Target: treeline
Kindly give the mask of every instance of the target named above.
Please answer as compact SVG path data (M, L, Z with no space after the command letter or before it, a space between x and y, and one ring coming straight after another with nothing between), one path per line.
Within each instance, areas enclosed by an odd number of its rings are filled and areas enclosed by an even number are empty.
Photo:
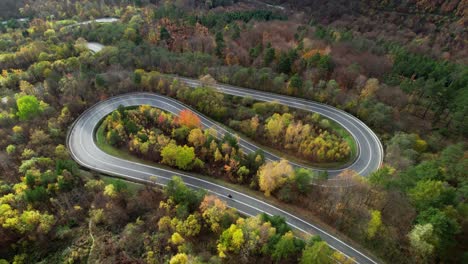
M168 3L160 6L154 10L153 17L156 19L168 18L173 19L179 19L193 25L199 23L211 29L219 30L224 25L232 23L236 21L242 21L246 23L252 20L258 21L281 20L285 20L288 18L280 13L276 13L270 10L240 10L223 12L215 11L210 11L199 14L192 14L189 11L188 5L179 5L176 3ZM213 5L207 7L211 8L216 4L214 0Z
M288 18L283 15L277 14L269 10L249 10L245 11L221 12L223 13L215 12L209 12L205 15L198 17L194 18L203 25L209 28L219 28L227 24L237 21L242 21L246 23L252 20L260 21L279 20L285 20Z
M397 0L391 0L389 1L337 1L336 5L341 6L348 2L348 6L355 7L351 10L355 12L357 7L363 8L367 5L374 7L378 7L403 12L428 13L462 13L459 11L457 12L457 9L461 9L464 7L463 3L447 1L437 1L431 0L420 2L422 1L408 1L404 2ZM264 1L272 4L288 4L292 5L296 7L301 7L301 3L306 6L311 6L323 4L324 0L308 0L304 1L294 0L268 0Z
M429 55L442 59L455 60L463 64L467 62L465 58L463 40L467 34L462 30L467 17L465 12L466 3L462 1L379 1L357 1L337 0L333 1L315 0L301 1L289 0L287 1L267 1L271 3L280 3L298 12L304 12L311 23L331 26L341 31L347 31L364 40L357 41L363 44L389 42L396 43L417 53ZM368 23L372 20L376 23Z
M24 0L24 5L21 6L21 12L22 16L46 19L64 19L77 18L77 20L87 20L102 17L114 16L121 8L127 7L127 5L132 4L140 6L149 4L156 1L152 0L88 0L84 1L76 0L65 1L57 0Z

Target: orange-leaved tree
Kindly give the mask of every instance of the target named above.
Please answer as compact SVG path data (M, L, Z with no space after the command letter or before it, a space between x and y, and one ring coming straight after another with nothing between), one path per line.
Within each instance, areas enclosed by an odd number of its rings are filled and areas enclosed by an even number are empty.
M181 111L178 118L177 119L178 124L181 125L187 126L189 128L200 128L201 126L201 121L199 117L194 113L191 111L187 109Z

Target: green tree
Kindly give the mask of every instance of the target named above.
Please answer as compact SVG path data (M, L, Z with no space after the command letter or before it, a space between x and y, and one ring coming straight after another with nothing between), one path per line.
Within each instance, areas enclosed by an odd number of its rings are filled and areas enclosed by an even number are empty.
M12 155L16 150L16 146L11 144L6 147L6 151L8 155Z
M465 158L464 145L461 143L449 146L442 151L440 155L440 162L443 167L444 175L447 181L453 181L462 182L466 177L466 169L468 166L468 159Z
M49 29L44 32L44 37L45 37L50 40L51 38L55 37L56 34L54 30L53 29Z
M238 181L242 182L242 179L246 179L244 178L250 174L250 170L245 166L241 166L237 171L238 176L239 174L240 180Z
M325 56L321 56L319 61L317 65L319 69L326 72L330 72L333 68L334 66L330 56L328 55L323 55Z
M117 146L121 144L122 143L122 139L118 132L114 129L113 129L109 131L108 132L106 136L106 140L113 146Z
M384 166L373 172L368 178L369 181L371 185L375 186L379 186L384 188L388 188L393 185L392 184L394 180L395 169L389 166Z
M138 34L137 30L131 27L127 27L129 28L125 29L124 36L124 38L130 41L135 42L137 40Z
M422 225L426 224L430 224L433 226L434 232L439 242L438 247L441 253L445 254L447 249L453 248L456 244L455 235L460 232L460 226L456 220L452 216L445 212L438 209L433 208L429 208L418 215L416 220L418 224Z
M32 189L25 190L25 197L27 201L31 203L42 202L46 201L48 198L48 194L45 188L41 186L38 186Z
M307 61L309 67L314 66L316 67L321 58L321 56L319 52L316 52L315 54L310 57Z
M322 241L319 241L305 247L305 248L300 259L300 264L308 264L312 263L317 264L333 264L334 262L331 257L332 253L333 255L333 250L328 246L326 242Z
M40 104L36 97L32 95L24 95L26 96L22 96L17 99L17 105L18 109L17 116L18 116L20 120L27 120L31 119L40 114L42 110L41 109Z
M162 158L162 162L171 166L175 166L180 169L187 170L191 168L195 159L195 152L193 147L188 147L187 145L179 146L173 143L170 143L162 149L161 154Z
M303 194L307 193L307 192L312 181L314 172L310 170L304 168L300 168L296 170L295 171L295 176L294 181L299 192Z
M133 79L132 77L134 84L138 85L141 84L142 78L141 74L137 69L133 74Z
M227 111L224 100L224 95L218 92L211 88L202 87L198 87L198 88L186 90L188 91L184 93L184 100L188 100L192 105L195 105L198 110L213 117L218 120L223 118L226 115Z
M193 211L199 207L200 203L204 196L204 192L200 191L195 191L188 188L184 183L180 177L174 176L168 183L164 189L165 194L170 198L177 204L187 208L188 211Z
M281 53L279 57L278 64L278 71L283 73L288 74L291 72L291 69L293 61L289 55L288 53Z
M277 244L275 246L272 256L277 262L287 259L294 255L299 251L302 249L297 246L297 244L296 239L291 231L289 231L281 237Z
M269 66L274 60L276 55L275 49L270 46L271 47L266 48L265 50L265 54L263 60L265 66Z
M431 207L438 207L444 204L448 204L452 203L455 196L454 188L448 186L441 181L429 180L424 180L418 182L415 187L409 190L408 194L412 202L418 210L422 210Z
M276 229L276 233L280 235L282 235L290 231L292 231L286 222L286 220L284 217L276 215L271 216L264 213L263 212L260 216L262 221L271 223L272 226Z
M232 33L231 38L235 40L239 39L241 31L241 30L237 23L233 22L235 23L232 23Z
M222 57L224 53L225 44L223 34L221 31L218 31L215 35L215 39L216 45L215 52L218 57Z
M166 28L167 27L162 26L160 29L160 39L163 40L167 40L171 38L171 36L169 32Z
M95 78L95 82L98 88L105 88L107 86L107 82L103 75L101 74L97 74Z
M289 82L289 86L296 91L300 91L302 89L303 85L302 79L298 74L294 74L290 79Z
M262 43L257 44L255 47L254 47L249 50L249 54L252 59L253 59L257 58L260 54L263 48L263 47Z

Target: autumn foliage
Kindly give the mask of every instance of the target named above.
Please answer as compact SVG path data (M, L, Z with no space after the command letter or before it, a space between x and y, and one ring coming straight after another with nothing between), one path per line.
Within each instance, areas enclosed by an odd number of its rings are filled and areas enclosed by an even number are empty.
M267 163L261 167L258 172L260 190L264 192L267 197L274 191L283 185L289 180L294 179L294 171L291 165L285 160L282 160L278 162L271 162Z
M189 128L200 128L201 126L201 121L199 117L194 113L191 111L187 109L181 111L178 118L177 119L177 123L182 126L185 126Z

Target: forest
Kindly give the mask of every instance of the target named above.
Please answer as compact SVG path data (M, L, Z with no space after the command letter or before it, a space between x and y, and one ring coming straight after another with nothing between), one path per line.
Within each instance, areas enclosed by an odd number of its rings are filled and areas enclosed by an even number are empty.
M281 217L242 215L213 195L191 190L177 177L166 187L144 186L86 170L73 161L66 147L67 132L74 120L90 106L112 96L135 91L153 92L177 99L239 134L294 159L313 164L343 164L353 159L353 141L331 121L320 116L276 104L220 94L210 87L213 83L224 83L312 100L332 105L358 117L377 133L384 146L384 165L365 179L349 170L339 176L354 184L346 188L327 188L309 184L311 180L326 181L327 175L294 168L288 161L266 162L260 153L243 153L234 137L216 137L209 128L203 128L194 112L186 111L177 116L149 106L120 108L104 119L100 130L107 144L140 159L229 183L250 192L259 192L263 198L319 225L383 263L464 263L468 261L467 237L468 155L468 70L464 45L467 1L267 1L272 7L258 1L165 1L89 0L83 1L33 0L15 1L5 0L0 15L5 22L0 24L0 108L0 263L167 263L344 263L353 262L315 236L299 239ZM120 22L72 26L77 22L102 17L116 17ZM204 87L188 88L176 76L200 78ZM87 41L106 45L102 51L94 53L85 48Z

